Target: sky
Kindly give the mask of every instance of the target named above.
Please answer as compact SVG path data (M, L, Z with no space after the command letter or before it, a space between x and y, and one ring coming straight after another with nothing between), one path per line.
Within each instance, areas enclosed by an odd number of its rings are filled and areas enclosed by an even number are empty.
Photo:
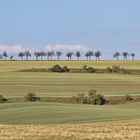
M133 52L136 53L136 59L140 59L140 7L140 0L0 0L0 54L6 51L10 54L15 54L21 51L29 50L32 52L40 50L49 51L47 50L76 51L80 51L84 54L86 51L91 50L95 51L100 50L102 53L102 59L112 59L112 54L116 51L121 51L119 52L128 51L129 53Z

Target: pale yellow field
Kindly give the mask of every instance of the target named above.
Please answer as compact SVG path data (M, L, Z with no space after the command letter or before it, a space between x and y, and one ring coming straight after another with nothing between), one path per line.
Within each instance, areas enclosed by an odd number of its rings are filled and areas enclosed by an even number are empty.
M128 121L108 122L103 123L85 124L80 124L62 125L0 125L0 140L140 140L140 120L130 120L132 121Z
M96 60L88 61L82 60L78 61L74 60L76 61L44 61L46 60L42 61L38 61L34 60L36 61L0 61L0 72L14 71L23 69L40 68L49 68L57 64L62 65L60 66L65 66L65 65L69 67L70 68L82 68L83 65L91 66L97 68L106 68L107 66L118 65L122 66L128 69L140 69L140 60L136 60L134 61L130 60L126 61L118 60L120 61L112 60L108 60L94 61Z

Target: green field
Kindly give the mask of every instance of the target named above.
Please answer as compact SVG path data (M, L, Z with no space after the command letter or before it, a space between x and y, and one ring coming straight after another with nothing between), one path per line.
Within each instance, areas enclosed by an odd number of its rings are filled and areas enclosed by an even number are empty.
M91 89L95 89L99 92L105 95L112 95L139 94L140 92L140 76L131 75L113 74L95 74L75 73L44 73L36 72L38 73L32 72L0 72L0 94L2 94L8 97L23 96L28 92L30 91L34 92L40 96L71 96L75 95L79 92L86 92Z
M114 65L115 64L123 66L130 69L132 68L135 69L140 68L140 61L59 61L23 61L0 61L0 94L1 94L7 97L16 97L23 96L28 92L34 92L40 96L71 96L75 95L79 92L86 92L91 89L96 89L100 93L104 94L105 95L114 95L118 96L128 94L135 95L139 95L140 93L140 75L118 74L104 74L76 73L57 73L37 72L19 72L18 70L33 68L48 68L54 65L55 64L59 64L63 66L66 65L73 68L77 67L81 67L85 64L89 65L87 66L92 66L96 68L105 68L108 66Z
M98 73L60 73L38 72L20 72L19 70L35 68L49 68L55 64L59 64L62 66L66 65L72 68L81 68L84 64L97 68L105 68L114 64L123 66L130 69L140 69L140 61L0 61L0 94L7 98L17 97L23 97L28 92L34 92L40 97L71 97L79 93L85 93L92 89L96 90L100 93L106 96L118 96L127 94L134 95L140 95L140 75L130 74L126 74ZM106 121L115 120L136 119L140 119L140 113L139 109L140 107L140 103L131 103L116 105L95 106L91 105L62 104L58 103L43 103L39 102L33 103L26 103L12 103L0 104L0 124L39 124L72 123L76 123Z
M119 105L107 105L103 106L83 105L70 104L52 103L43 103L37 102L35 103L14 103L4 104L0 105L0 124L50 124L77 123L87 123L96 122L100 121L100 122L116 120L137 119L139 119L140 115L140 110L139 112L140 104L140 103L135 103Z

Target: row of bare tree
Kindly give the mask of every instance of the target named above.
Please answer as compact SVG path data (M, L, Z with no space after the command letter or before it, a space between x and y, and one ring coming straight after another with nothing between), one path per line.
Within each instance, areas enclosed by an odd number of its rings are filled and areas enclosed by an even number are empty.
M135 53L122 52L124 53L121 54L120 52L116 52L113 54L113 58L116 58L114 59L119 60L119 57L122 56L123 56L123 60L127 60L129 55L130 57L131 55L133 61L135 57Z
M53 51L43 52L45 51L37 51L33 54L36 58L36 60L43 60L44 57L47 57L47 60L53 60L53 56L57 56L57 60L60 60L60 57L64 54L60 51L57 51L56 53ZM134 61L135 53L130 53L130 54L127 52L119 53L121 52L116 52L113 54L113 58L117 60L119 60L119 57L122 56L123 56L123 60L127 60L128 56L131 56L132 57L132 61L133 59ZM100 51L92 52L94 51L87 51L85 54L85 56L87 60L91 60L91 59L93 56L97 59L95 60L100 60L100 56L102 55ZM19 51L18 56L21 60L25 59L23 60L27 60L33 55L29 52L31 51L26 51L24 52L20 52ZM66 58L67 56L68 60L71 60L73 55L74 55L78 58L76 59L79 60L81 56L81 52L79 51L78 51L74 53L72 52L67 52L66 54ZM1 55L0 56L1 61L4 57L4 60L6 60L8 56L7 52L6 51ZM9 56L10 60L13 60L14 56L10 56L10 58Z

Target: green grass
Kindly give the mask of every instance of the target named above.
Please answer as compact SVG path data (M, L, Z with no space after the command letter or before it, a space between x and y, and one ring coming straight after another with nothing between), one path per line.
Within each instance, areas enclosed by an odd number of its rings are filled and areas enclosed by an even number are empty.
M137 119L139 118L140 114L139 109L140 107L140 103L136 103L117 105L107 105L103 106L83 105L72 104L52 103L45 103L38 102L34 103L17 103L1 104L0 107L0 124L53 124L74 123L82 123L101 122L115 120Z

